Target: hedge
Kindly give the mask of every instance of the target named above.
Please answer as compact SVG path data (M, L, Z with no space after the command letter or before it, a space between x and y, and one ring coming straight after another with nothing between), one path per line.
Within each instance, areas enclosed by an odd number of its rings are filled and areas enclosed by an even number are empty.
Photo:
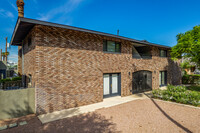
M0 82L1 83L3 83L11 81L17 81L23 79L20 77L13 77L15 78L10 79L12 78L1 79Z
M200 84L200 75L199 74L189 75L185 74L182 78L182 83L185 84Z

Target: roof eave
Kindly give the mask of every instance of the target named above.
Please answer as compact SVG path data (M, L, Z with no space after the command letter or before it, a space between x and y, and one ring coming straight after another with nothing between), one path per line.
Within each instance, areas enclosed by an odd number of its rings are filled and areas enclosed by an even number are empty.
M20 19L22 18L18 17L14 30L13 35L12 33L12 37L10 43L11 45L15 45L13 43L13 40L15 36L17 30L19 26L21 20Z
M170 49L171 49L171 47L163 45L156 44L147 42L145 42L133 39L121 36L111 34L97 31L90 30L76 27L60 24L48 22L37 20L26 18L18 18L18 20L15 27L12 37L11 42L10 44L13 45L19 45L17 44L13 44L13 40L16 34L16 32L19 26L20 22L25 22L33 24L42 25L55 27L67 29L79 31L84 32L95 34L106 36L112 37L124 40L130 41L132 42L141 44L154 46L159 47Z

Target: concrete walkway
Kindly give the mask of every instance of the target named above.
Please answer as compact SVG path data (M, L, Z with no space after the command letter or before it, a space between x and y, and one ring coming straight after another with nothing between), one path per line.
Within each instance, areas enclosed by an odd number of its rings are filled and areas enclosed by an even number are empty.
M144 94L152 94L150 93L139 93L130 96L124 97L118 96L104 99L103 102L92 104L84 106L73 108L63 110L59 111L54 111L56 112L40 115L38 117L39 119L43 124L46 123L61 119L70 117L86 113L95 111L96 110L102 108L106 108L114 106L125 103L135 100L140 99L144 99L149 98Z

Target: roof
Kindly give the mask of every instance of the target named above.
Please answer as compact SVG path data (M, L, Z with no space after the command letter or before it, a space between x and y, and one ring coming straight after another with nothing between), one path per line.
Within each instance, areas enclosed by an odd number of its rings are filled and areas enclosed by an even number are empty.
M20 46L22 42L22 41L33 27L36 25L40 25L56 27L61 28L73 30L78 31L90 33L95 34L111 37L112 37L129 41L136 43L147 45L155 46L160 47L166 48L170 49L171 47L163 45L151 43L147 41L142 40L142 41L125 37L102 32L91 30L76 27L60 24L54 23L43 21L32 19L19 17L16 24L11 40L10 44L12 45L16 45Z
M7 67L5 63L6 62L0 61L0 70L4 70L8 68Z

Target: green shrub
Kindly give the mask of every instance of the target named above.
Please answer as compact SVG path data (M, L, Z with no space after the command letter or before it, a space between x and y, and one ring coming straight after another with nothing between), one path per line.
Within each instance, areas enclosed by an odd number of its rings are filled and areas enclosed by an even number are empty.
M167 90L153 90L153 97L156 98L162 99L168 101L174 101L178 103L189 104L196 106L200 106L200 92L196 91L187 90L187 88L183 86L176 86L168 85Z
M0 81L1 83L8 82L6 81L11 81L11 79L3 79L1 80Z
M189 75L185 74L182 78L182 83L185 84L200 84L200 75L199 74Z
M20 77L15 77L11 79L13 80L11 81L15 81L22 80L22 78Z
M17 81L23 79L20 77L13 77L15 78L10 79L12 78L1 79L0 82L1 83L3 83L11 81Z

